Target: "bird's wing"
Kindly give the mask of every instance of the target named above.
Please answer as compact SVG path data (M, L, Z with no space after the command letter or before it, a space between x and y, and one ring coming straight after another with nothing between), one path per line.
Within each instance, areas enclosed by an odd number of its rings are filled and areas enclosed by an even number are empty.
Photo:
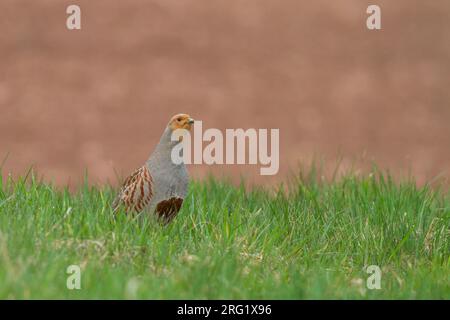
M146 165L134 171L124 182L117 196L112 205L113 210L116 211L120 205L124 205L126 212L133 211L140 212L148 205L153 195L153 180L150 171Z

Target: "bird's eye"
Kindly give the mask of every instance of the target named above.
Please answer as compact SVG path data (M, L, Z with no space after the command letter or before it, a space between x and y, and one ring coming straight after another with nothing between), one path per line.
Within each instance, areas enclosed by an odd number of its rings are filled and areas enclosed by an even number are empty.
M179 123L182 119L181 118L177 118L177 120Z

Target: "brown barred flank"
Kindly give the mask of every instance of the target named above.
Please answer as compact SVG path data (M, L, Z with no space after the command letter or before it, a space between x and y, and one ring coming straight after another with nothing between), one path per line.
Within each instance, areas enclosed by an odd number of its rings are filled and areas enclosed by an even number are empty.
M119 193L112 206L115 212L122 203L125 207L125 211L128 212L132 210L139 212L143 210L150 201L153 195L153 180L147 166L143 166L135 171L125 181Z

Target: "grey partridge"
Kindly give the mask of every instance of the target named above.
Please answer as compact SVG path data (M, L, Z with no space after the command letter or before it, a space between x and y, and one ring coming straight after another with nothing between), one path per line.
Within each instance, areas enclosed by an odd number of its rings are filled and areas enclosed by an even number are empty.
M172 141L171 137L174 130L179 129L190 130L194 121L188 114L178 114L172 117L164 131L157 146L144 165L133 172L130 176L126 178L121 188L112 204L113 211L116 212L121 205L127 213L133 212L136 213L147 212L151 214L155 213L164 223L168 223L176 216L180 209L187 193L189 178L185 163L176 164L171 158L172 148L182 140Z

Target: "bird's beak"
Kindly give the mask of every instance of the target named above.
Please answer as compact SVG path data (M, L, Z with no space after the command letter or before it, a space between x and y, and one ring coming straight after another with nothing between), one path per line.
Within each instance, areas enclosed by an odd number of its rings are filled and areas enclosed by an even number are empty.
M194 119L193 118L189 118L188 120L188 124L193 124L194 123Z

